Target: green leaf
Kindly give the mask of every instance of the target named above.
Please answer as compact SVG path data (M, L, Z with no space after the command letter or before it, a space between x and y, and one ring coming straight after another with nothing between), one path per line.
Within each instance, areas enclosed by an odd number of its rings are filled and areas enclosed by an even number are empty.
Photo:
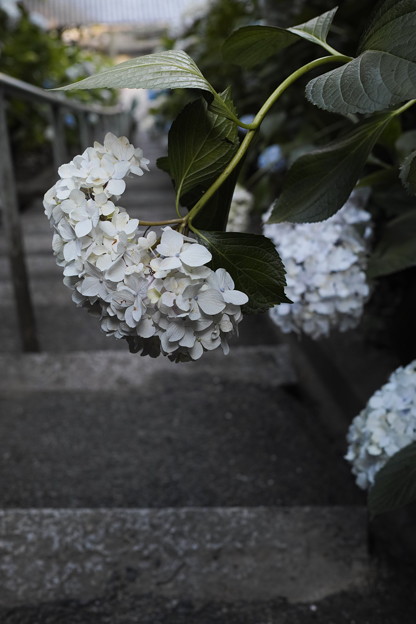
M394 219L385 225L381 232L379 240L369 260L367 272L370 279L388 275L416 265L416 205L415 208Z
M168 166L178 197L183 198L192 190L192 201L197 200L226 166L238 148L238 133L236 125L221 115L208 112L206 103L201 98L187 105L173 123L168 138ZM226 101L230 102L229 96L224 94Z
M338 7L336 7L326 12L317 17L297 26L292 27L287 30L313 43L320 45L326 42L327 36L331 25Z
M226 60L247 67L252 67L294 43L302 38L321 46L326 43L326 38L337 8L335 8L305 23L286 29L277 27L254 25L241 28L234 32L225 42L223 48L223 53Z
M243 163L243 159L212 197L208 201L204 206L200 213L194 218L192 222L195 228L199 230L210 230L225 231L233 195L237 181Z
M416 194L416 151L413 151L403 162L401 168L400 174L400 178L403 184L408 191L412 194Z
M306 87L306 96L312 103L326 110L343 114L356 113L370 113L382 110L416 97L416 39L414 35L416 28L416 0L386 0L375 14L361 42L358 57L346 64L311 80Z
M222 267L228 271L234 280L236 289L246 293L250 301L244 306L244 313L256 313L265 311L277 304L284 302L290 302L284 294L285 279L283 265L273 243L267 238L261 235L241 233L201 231L197 234L213 255L212 265L214 269Z
M188 88L201 89L216 94L210 83L204 77L195 63L184 51L171 50L143 56L125 62L75 83L59 88L63 90L76 89L85 89L109 87L116 88L141 88L154 89L177 88Z
M208 102L209 106L209 111L216 114L223 116L232 121L238 125L239 121L235 108L231 99L231 88L229 87L221 94L216 93L212 99L211 94L206 94L211 101Z
M285 178L281 195L275 203L269 223L277 223L287 221L302 223L321 221L331 216L341 208L351 193L371 151L378 138L392 118L391 114L384 114L360 123L347 135L325 146L300 157L293 164Z
M379 6L379 7L373 15L369 25L366 30L361 39L358 52L360 52L371 49L393 53L401 57L411 61L416 61L416 40L414 36L414 32L416 21L416 4L415 0L387 0Z
M169 160L167 156L163 156L156 159L156 166L161 170L169 174L170 176L170 173Z
M370 512L373 517L378 515L404 506L416 500L416 443L412 443L393 455L381 470L377 473L375 482L369 493L369 498L368 503Z

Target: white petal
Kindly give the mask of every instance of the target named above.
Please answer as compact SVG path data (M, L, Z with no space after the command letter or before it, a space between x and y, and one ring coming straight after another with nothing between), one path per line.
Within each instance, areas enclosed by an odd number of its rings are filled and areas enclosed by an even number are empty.
M157 252L164 256L173 256L180 252L181 248L183 244L183 236L178 232L169 227L164 229L161 239L161 243L156 248Z
M106 191L112 195L121 195L124 191L126 187L124 180L115 179L111 179L108 183L106 187Z
M79 292L85 296L97 296L100 289L101 284L97 278L86 276L82 281L79 288Z
M199 359L202 356L203 352L203 348L200 342L196 341L194 345L190 350L190 354L192 359L195 360Z
M105 271L111 266L112 262L111 256L109 254L105 253L104 254L99 256L96 261L96 265L99 270L101 271Z
M79 246L78 242L79 241L74 240L67 242L64 246L63 251L63 255L66 262L70 262L78 257L79 253Z
M105 277L110 280L114 282L118 282L124 280L126 266L124 260L121 258L114 262L112 266L106 271Z
M234 283L229 273L223 268L220 268L215 271L216 278L217 277L219 287L221 290L221 288L225 290L230 290L234 289Z
M81 238L91 232L92 228L92 223L90 219L86 219L86 220L78 222L75 227L75 232L78 238Z
M176 323L170 324L166 331L166 336L169 342L176 342L178 341L184 336L185 332L185 328L182 324Z
M243 305L248 302L249 298L246 294L240 291L236 290L226 290L222 295L225 301L232 304L237 305Z
M213 289L207 289L209 290L201 291L197 296L197 301L199 306L203 312L209 315L213 315L217 314L223 310L227 306L221 294L217 291Z
M155 328L151 319L142 319L136 330L138 335L144 338L148 338L153 336L155 333Z
M176 268L180 268L182 265L180 259L175 256L171 257L169 257L165 258L161 261L159 266L159 270L164 271L168 271Z
M189 245L184 251L180 253L180 259L186 264L191 267L198 267L203 265L207 263L212 259L212 255L206 247L197 243L189 244Z
M100 221L99 226L100 228L106 235L110 237L114 237L116 235L117 231L113 224L111 222L107 221Z

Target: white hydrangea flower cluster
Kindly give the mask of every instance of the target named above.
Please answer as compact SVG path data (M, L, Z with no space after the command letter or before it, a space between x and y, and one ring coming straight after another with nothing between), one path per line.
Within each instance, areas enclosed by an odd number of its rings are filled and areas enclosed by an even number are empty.
M347 438L349 444L346 458L352 465L352 471L356 478L357 485L365 489L374 484L376 474L383 467L390 457L406 446L416 441L416 359L405 367L400 367L393 372L387 383L375 392L359 415L355 417L350 427Z
M230 208L227 226L227 232L245 232L249 229L250 213L253 207L254 199L253 195L241 185L237 184L234 191Z
M368 199L368 191L354 191L342 209L332 217L323 222L300 224L283 223L279 224L264 224L263 231L275 244L287 271L286 277L287 283L286 294L293 304L283 303L273 308L270 312L272 319L284 333L304 333L315 339L328 335L331 329L345 331L354 328L359 322L370 291L365 272L368 248L368 239L371 233L370 214L361 207ZM365 230L360 234L359 229Z
M138 232L139 221L129 216L125 209L115 203L125 190L126 185L124 179L129 173L141 176L147 170L149 161L143 157L142 150L133 148L126 137L119 138L108 132L102 145L97 142L83 153L58 169L60 179L46 194L44 200L45 212L54 230L52 245L58 264L63 267L64 283L74 291L72 298L80 306L86 307L99 315L102 329L109 335L127 339L131 350L156 356L162 353L177 361L196 360L205 352L221 346L224 352L228 352L227 338L235 331L242 318L241 306L248 301L248 296L234 289L232 277L222 268L214 271L205 265L213 258L207 248L169 227L164 228L160 237L152 230L143 236Z

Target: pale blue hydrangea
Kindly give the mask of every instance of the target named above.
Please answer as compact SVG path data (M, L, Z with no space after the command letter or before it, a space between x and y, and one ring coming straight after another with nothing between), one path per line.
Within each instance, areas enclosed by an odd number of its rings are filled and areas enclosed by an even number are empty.
M406 446L416 441L416 359L405 367L400 367L392 373L387 383L374 393L363 410L354 419L349 429L347 440L349 445L346 458L352 465L352 471L356 478L357 485L365 490L373 484L377 473L393 455Z

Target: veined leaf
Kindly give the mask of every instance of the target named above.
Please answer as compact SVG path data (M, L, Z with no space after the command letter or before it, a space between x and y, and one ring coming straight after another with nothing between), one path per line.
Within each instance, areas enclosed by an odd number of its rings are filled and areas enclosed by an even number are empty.
M275 203L269 222L274 223L287 221L300 223L321 221L328 218L340 209L348 198L356 183L371 151L378 138L392 118L391 114L387 113L359 123L349 134L325 146L300 157L294 163L286 175L281 195Z
M273 243L264 236L252 234L224 232L200 231L199 236L212 253L212 265L214 269L222 267L228 271L234 280L236 289L246 293L250 301L244 306L245 313L255 313L262 312L279 303L290 302L284 294L285 279L283 265Z
M296 34L301 37L319 45L326 43L326 39L331 25L338 7L336 7L326 12L317 17L297 26L292 27L288 29L291 32Z
M215 95L215 91L210 84L204 77L194 61L183 51L172 50L143 56L127 61L77 82L60 88L61 90L100 88L104 87L119 88L143 88L154 89L177 88L193 88L209 91Z
M384 227L381 233L380 238L369 260L367 272L369 278L376 278L394 273L416 265L416 205L415 208L408 211L388 223Z
M414 151L406 157L402 164L400 174L400 178L406 189L412 194L416 194L416 151Z
M254 25L241 28L234 32L225 42L223 49L225 60L247 67L251 67L263 61L302 38L321 46L326 43L326 38L337 8L337 7L305 23L286 29L277 27Z
M416 39L414 35L416 28L416 0L386 0L375 14L361 41L358 57L346 64L311 80L306 87L306 96L312 103L326 110L343 114L356 113L371 113L385 109L410 99L416 98Z
M236 125L221 115L208 112L206 103L200 99L187 105L173 123L168 138L168 167L178 195L181 199L193 190L194 200L198 199L229 162L238 147L238 133ZM231 99L227 93L223 95L229 106L232 106Z
M416 3L414 0L386 0L379 8L373 16L371 21L361 39L358 51L359 53L370 49L391 52L408 60L416 61L416 43L414 35Z
M416 500L416 443L412 443L402 449L390 458L384 467L380 470L376 476L375 482L369 493L369 497L368 504L371 515L374 516L402 507Z

